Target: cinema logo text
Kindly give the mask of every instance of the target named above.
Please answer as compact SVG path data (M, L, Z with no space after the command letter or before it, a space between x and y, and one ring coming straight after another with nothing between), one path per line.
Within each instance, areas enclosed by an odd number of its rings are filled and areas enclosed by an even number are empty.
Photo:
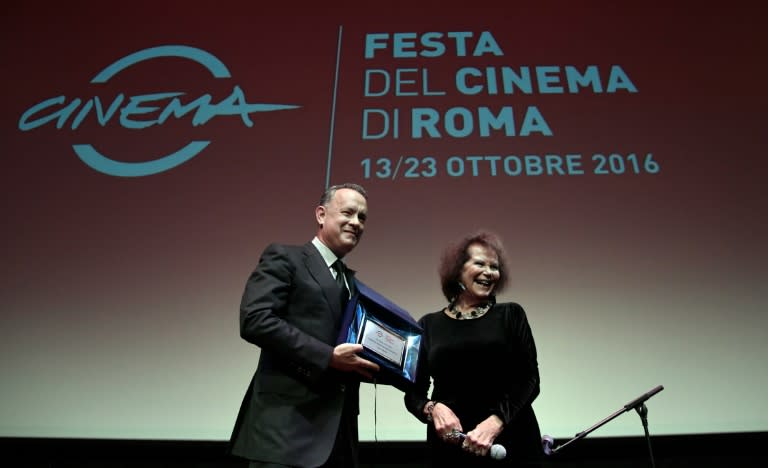
M230 95L219 102L215 102L209 93L196 98L182 100L186 93L177 91L128 96L121 92L108 104L98 97L68 99L62 95L43 100L27 109L20 118L18 126L21 131L30 131L50 124L59 129L67 127L75 132L88 117L95 118L102 128L115 118L123 128L139 130L162 125L171 118L180 119L190 114L192 126L201 126L218 116L239 116L247 127L254 126L250 116L254 113L296 109L301 106L280 104L248 103L243 89L235 85ZM172 153L151 160L139 162L119 161L111 158L91 144L72 144L74 151L83 162L95 170L108 175L120 177L141 177L160 173L181 165L199 154L210 144L210 140L194 140L188 142ZM102 70L90 82L94 84L106 83L126 69L139 63L158 58L177 57L194 61L206 68L215 79L232 78L225 64L209 52L189 46L172 45L148 48L123 57Z

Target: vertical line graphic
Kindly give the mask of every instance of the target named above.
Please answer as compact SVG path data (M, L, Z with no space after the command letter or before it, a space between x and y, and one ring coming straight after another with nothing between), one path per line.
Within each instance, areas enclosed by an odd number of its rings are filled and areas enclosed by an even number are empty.
M333 148L333 144L335 125L335 118L337 94L339 75L339 69L341 49L342 40L343 26L339 26L339 30L337 44L336 60L333 90L331 110L330 123L329 140L327 162L325 187L328 188L330 185L330 180Z

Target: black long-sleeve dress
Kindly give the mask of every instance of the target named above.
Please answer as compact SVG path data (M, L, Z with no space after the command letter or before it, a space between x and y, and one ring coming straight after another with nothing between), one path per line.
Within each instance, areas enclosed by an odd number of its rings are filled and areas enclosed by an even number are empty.
M494 413L506 424L494 443L504 445L508 456L502 462L486 457L479 457L462 450L459 446L443 442L436 434L432 423L427 424L427 440L434 466L510 466L526 466L539 460L542 454L541 433L531 404L540 392L540 383L536 347L524 309L517 303L500 303L494 305L483 317L467 320L456 320L439 311L424 316L418 321L424 332L415 388L404 396L407 409L420 420L426 423L423 408L430 399L445 404L452 409L459 419L465 434ZM434 383L431 398L427 397L431 377Z

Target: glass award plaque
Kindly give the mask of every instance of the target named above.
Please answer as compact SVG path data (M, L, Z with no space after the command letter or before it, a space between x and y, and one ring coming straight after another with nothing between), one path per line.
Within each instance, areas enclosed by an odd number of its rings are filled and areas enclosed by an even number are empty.
M392 385L404 391L415 382L418 359L423 331L409 313L385 298L361 282L356 281L356 293L348 304L342 322L342 326L338 341L363 345L361 356L378 364L381 368L376 382Z

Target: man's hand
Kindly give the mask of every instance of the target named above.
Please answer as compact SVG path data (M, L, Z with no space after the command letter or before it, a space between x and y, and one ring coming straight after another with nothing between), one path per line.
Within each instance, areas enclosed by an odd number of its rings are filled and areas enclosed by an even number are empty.
M338 345L334 348L330 363L330 367L345 372L355 372L369 379L373 379L373 372L379 372L379 366L372 362L362 358L357 354L363 350L363 346L359 344L343 343Z

